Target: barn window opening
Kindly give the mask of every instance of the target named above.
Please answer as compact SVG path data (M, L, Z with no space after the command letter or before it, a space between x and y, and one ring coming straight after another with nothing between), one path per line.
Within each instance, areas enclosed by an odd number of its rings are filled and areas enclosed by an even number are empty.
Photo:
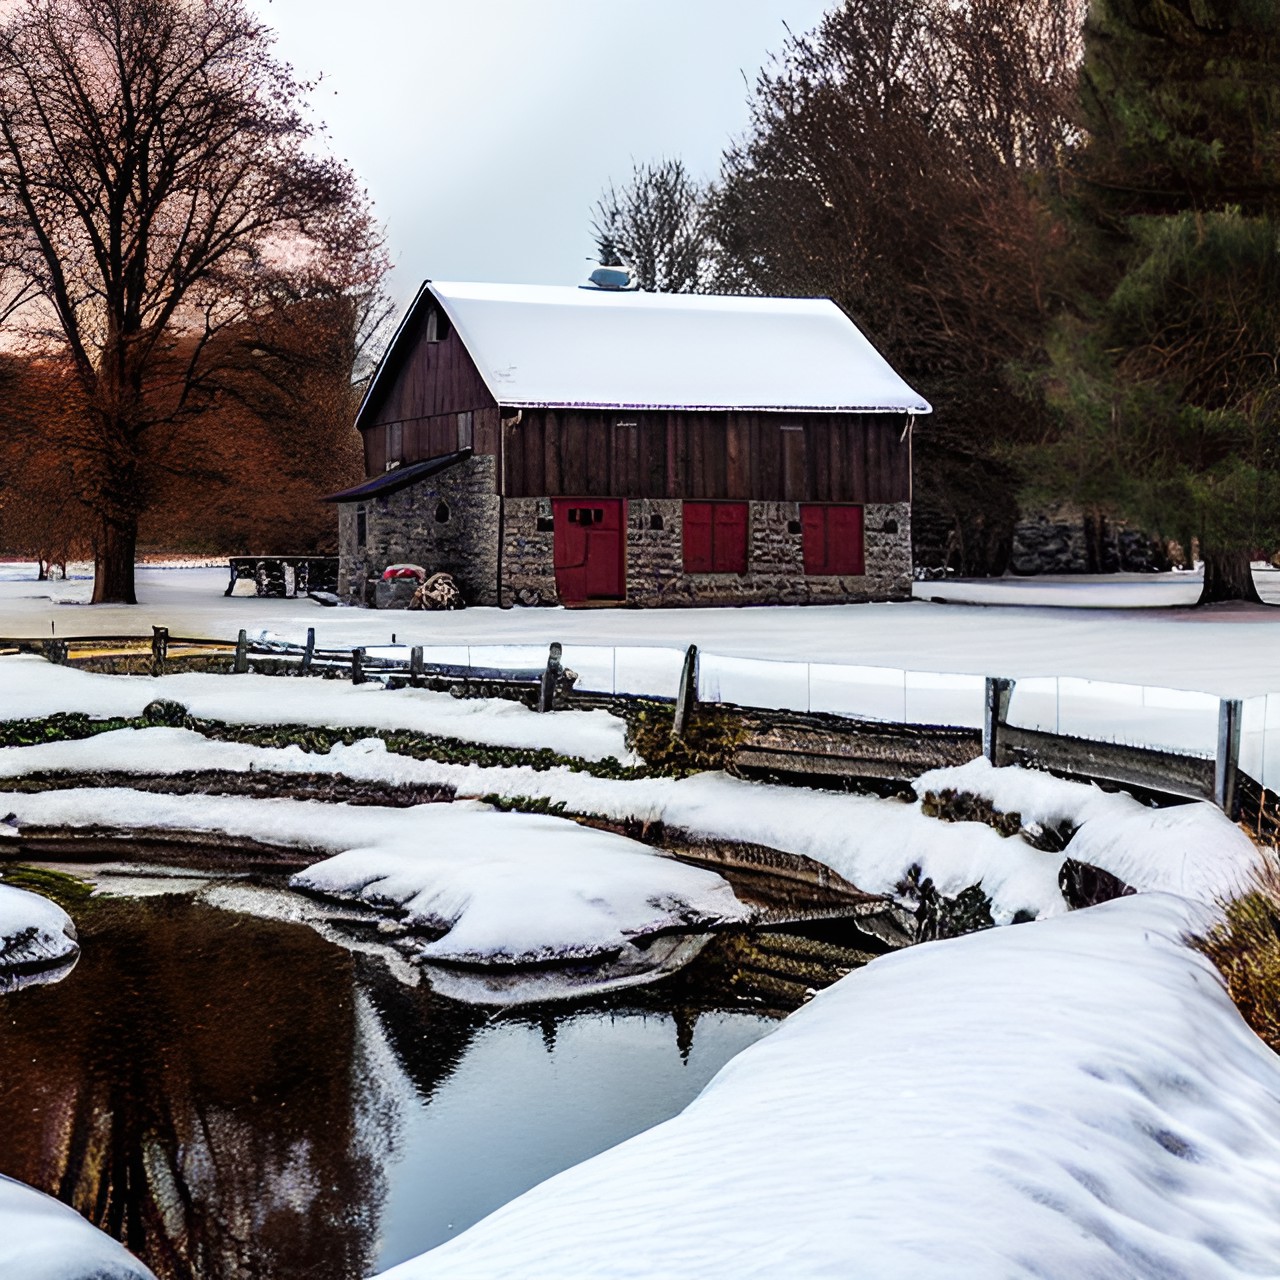
M746 574L748 560L748 504L723 502L684 502L683 507L683 558L685 573Z
M356 512L356 544L358 549L365 549L367 542L367 514L363 505L358 505Z
M448 504L442 500L437 503L434 515L435 521L441 524L448 523L450 516L450 510Z
M570 508L568 512L569 522L585 526L597 525L604 522L604 510L599 508Z
M430 342L444 341L449 335L449 324L447 316L437 308L433 308L428 314L425 327L425 341Z
M650 515L649 520L649 529L656 531L660 531L664 529L664 521L663 516L659 513L655 512Z
M800 507L804 568L806 576L862 576L865 572L863 537L863 507L844 504L805 504Z
M536 520L536 528L537 532L545 533L554 531L554 520L552 516L544 515L539 515Z
M802 534L802 526L801 521L793 519L787 522L787 532L793 535Z
M461 450L471 448L473 444L474 433L473 426L473 411L458 412L457 419L457 448Z

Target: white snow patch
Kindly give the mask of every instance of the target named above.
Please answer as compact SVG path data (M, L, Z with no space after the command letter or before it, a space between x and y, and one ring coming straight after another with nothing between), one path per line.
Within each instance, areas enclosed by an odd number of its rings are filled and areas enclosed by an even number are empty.
M426 690L388 690L375 683L357 685L335 680L187 673L158 677L104 675L53 665L37 657L18 656L0 659L0 706L6 719L23 719L77 711L96 717L137 717L152 699L170 699L184 704L194 716L239 724L287 724L408 730L485 744L533 749L548 748L561 754L595 760L611 756L627 761L634 759L625 746L625 723L602 709L539 715L518 702L502 699L462 699Z
M557 957L608 954L657 931L748 919L749 913L718 874L669 859L632 840L554 817L498 812L476 801L398 809L199 795L169 796L113 787L6 795L14 819L6 830L16 836L24 825L214 832L335 856L293 877L297 887L404 911L410 923L449 929L443 938L420 947L422 957L440 961L489 961L523 963Z
M1274 1273L1280 1250L1280 1060L1247 1029L1209 962L1184 944L1184 934L1204 923L1200 913L1172 896L1142 895L1056 919L913 948L875 961L836 984L728 1064L681 1115L539 1185L447 1244L384 1273L384 1280L629 1277L942 1276L955 1280L1025 1275L1057 1280L1121 1276L1216 1280Z
M0 884L0 973L18 966L53 965L73 957L79 950L75 928L70 918L62 908L43 896L9 885Z
M930 771L916 780L918 794L949 788L985 797L1001 812L1020 812L1023 822L1055 827L1065 823L1078 828L1065 851L1070 857L1102 868L1138 890L1166 891L1201 902L1229 899L1245 891L1264 858L1259 848L1216 807L1205 801L1152 810L1124 792L1105 792L1095 785L1068 781L1042 772L1011 767L994 769L984 757L959 766Z
M0 1174L0 1275L15 1280L155 1280L153 1273L116 1242L85 1220L79 1213L51 1197L6 1176Z

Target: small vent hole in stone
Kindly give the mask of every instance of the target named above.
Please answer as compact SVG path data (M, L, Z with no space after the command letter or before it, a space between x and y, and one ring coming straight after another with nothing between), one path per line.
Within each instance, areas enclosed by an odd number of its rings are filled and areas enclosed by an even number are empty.
M664 529L664 521L663 516L659 513L652 513L649 518L649 526L651 530L660 531Z
M538 516L536 522L536 528L538 532L544 533L553 531L554 525L553 518L549 516Z
M435 511L435 521L442 524L447 523L450 517L450 510L446 502L440 501L437 505Z
M898 522L894 519L890 518L885 520L881 530L887 534L896 534L898 531Z
M787 531L791 534L799 534L802 530L801 522L797 520L789 520L787 524Z

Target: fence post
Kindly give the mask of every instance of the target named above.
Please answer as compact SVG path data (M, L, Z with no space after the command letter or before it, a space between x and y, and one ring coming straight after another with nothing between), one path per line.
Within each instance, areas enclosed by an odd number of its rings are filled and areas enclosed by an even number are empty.
M412 646L410 657L410 685L415 688L419 687L423 676L423 646Z
M299 671L300 676L308 676L312 664L315 648L315 628L309 627L307 631L307 637Z
M168 628L153 626L152 651L153 665L152 669L153 675L159 676L164 673L169 637Z
M985 683L982 747L985 758L994 766L1000 765L1001 729L1006 721L1013 684L1012 680L996 677L987 677Z
M690 644L686 651L679 684L671 734L673 741L681 740L685 735L698 702L698 677L699 661L697 645Z
M537 710L540 714L554 710L554 697L557 683L562 673L562 645L558 642L553 642L550 646L547 663L540 682Z
M351 655L352 684L357 685L367 682L363 667L363 662L365 655L365 648L352 648Z
M246 630L240 629L238 635L234 666L234 673L246 673L248 669L248 646Z
M1219 720L1214 782L1214 801L1233 822L1239 815L1238 776L1238 763L1241 731L1242 705L1241 700L1221 699L1219 707Z

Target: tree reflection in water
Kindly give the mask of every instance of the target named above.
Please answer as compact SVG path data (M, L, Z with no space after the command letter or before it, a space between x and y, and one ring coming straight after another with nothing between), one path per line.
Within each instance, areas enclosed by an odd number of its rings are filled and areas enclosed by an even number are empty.
M0 1003L0 1170L56 1195L137 1253L164 1280L343 1279L367 1273L384 1189L381 1171L391 1122L365 1109L353 957L306 928L226 913L177 896L139 900L97 900L79 915L83 952L78 968L60 985L16 991Z

